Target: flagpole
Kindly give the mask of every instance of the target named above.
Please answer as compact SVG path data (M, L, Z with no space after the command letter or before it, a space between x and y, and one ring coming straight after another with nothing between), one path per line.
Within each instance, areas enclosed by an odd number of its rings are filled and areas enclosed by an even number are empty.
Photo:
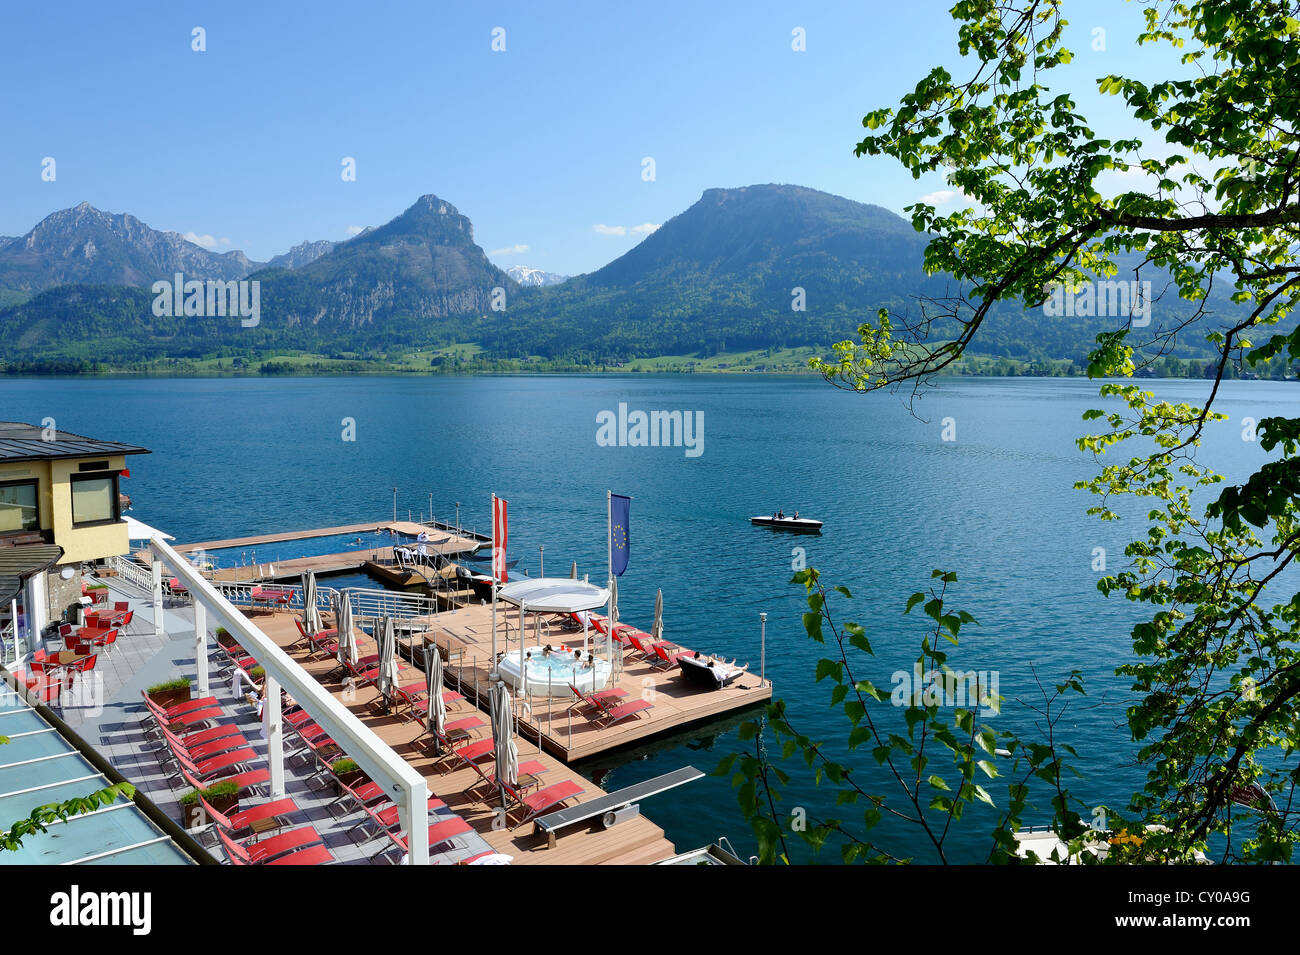
M492 494L491 508L492 532L491 588L492 594L492 617L491 660L489 672L495 672L497 668L497 581L496 577L497 569L497 522L495 518L496 514L496 495Z
M606 623L607 639L606 645L608 661L611 665L611 680L612 678L613 656L610 642L616 621L614 617L615 608L613 604L613 583L614 577L612 569L612 491L607 488L607 549L608 583L610 591L610 601L607 607L607 619ZM593 669L593 687L595 686L594 673Z

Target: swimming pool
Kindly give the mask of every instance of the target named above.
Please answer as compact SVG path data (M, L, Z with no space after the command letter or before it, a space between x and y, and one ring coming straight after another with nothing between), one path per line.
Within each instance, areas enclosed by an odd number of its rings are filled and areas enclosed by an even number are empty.
M569 684L571 683L586 694L605 688L610 682L612 668L608 661L596 659L594 669L584 669L574 661L574 647L564 645L553 649L550 655L544 654L544 648L539 645L525 648L526 672L521 673L519 650L512 651L502 658L499 668L502 677L517 691L523 691L528 695L561 697L570 695Z
M281 563L288 560L354 551L369 551L392 546L395 541L399 544L407 543L385 530L380 532L369 531L347 534L339 534L264 543L240 548L227 548L207 551L206 556L213 560L216 567L223 568L261 564Z

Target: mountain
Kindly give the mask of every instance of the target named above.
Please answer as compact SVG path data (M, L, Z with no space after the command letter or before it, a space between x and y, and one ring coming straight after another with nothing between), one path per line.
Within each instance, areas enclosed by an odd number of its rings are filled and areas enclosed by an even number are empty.
M342 243L303 243L247 276L260 282L260 321L252 328L231 317L153 317L146 282L122 280L125 275L205 277L196 266L227 265L236 276L243 263L154 232L128 216L110 216L86 206L56 214L16 242L0 248L0 264L15 269L15 254L82 279L34 293L0 286L0 357L11 362L133 362L231 356L247 362L293 351L349 360L473 342L483 368L497 361L542 358L565 366L605 365L631 359L815 346L820 349L849 337L882 306L890 309L896 324L930 318L930 341L951 339L957 327L941 310L962 289L948 276L926 274L922 266L927 237L889 210L798 186L767 185L705 190L700 199L619 258L594 272L551 285L527 285L534 270L515 270L524 283L493 265L474 241L471 221L438 196L425 195L394 219ZM1031 362L1065 359L1083 362L1098 333L1116 328L1117 319L1026 310L1017 303L1000 303L985 319L975 341L976 353ZM1163 292L1164 282L1153 281L1155 321L1147 333L1175 326L1196 307ZM1199 331L1177 342L1177 357L1201 359L1210 353ZM1217 290L1206 302L1224 317L1241 310ZM65 253L94 248L87 265ZM163 254L177 247L187 258L175 265ZM921 298L944 299L938 316Z
M267 268L295 269L311 263L317 259L333 250L336 243L327 240L305 241L291 248L288 252L274 257L265 264Z
M696 203L667 222L624 255L592 274L576 277L559 286L531 291L509 310L509 319L482 330L484 347L514 357L533 354L628 358L768 347L772 345L824 344L847 337L878 306L903 306L920 290L939 291L942 283L926 277L921 266L926 237L915 232L908 221L887 210L804 187L770 184L706 190Z
M515 290L518 286L501 270L491 264L483 250L474 242L472 223L450 204L434 195L424 195L394 220L342 243L310 263L290 271L260 271L250 277L260 281L263 313L274 324L327 331L359 327L397 319L413 321L418 329L448 315L491 312L492 289Z
M50 214L25 235L0 246L0 289L36 292L59 285L88 284L146 287L161 279L171 280L175 272L183 272L187 279L242 279L260 265L239 252L213 253L187 240L178 233L155 231L130 214L110 214L85 203Z
M520 265L510 267L505 270L508 275L521 286L528 287L538 287L555 285L567 281L569 276L546 272L538 269Z

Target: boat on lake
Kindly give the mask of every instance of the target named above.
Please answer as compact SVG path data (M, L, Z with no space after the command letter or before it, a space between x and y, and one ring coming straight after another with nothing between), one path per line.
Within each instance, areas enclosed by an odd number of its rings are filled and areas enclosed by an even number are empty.
M759 526L768 527L773 529L807 533L820 533L823 525L822 521L806 518L801 518L771 515L750 517L750 523Z

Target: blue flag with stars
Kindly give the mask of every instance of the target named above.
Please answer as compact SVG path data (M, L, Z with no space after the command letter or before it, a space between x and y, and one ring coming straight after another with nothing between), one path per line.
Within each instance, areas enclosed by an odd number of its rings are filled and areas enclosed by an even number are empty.
M630 549L629 527L630 497L612 494L610 509L610 537L613 575L621 576L627 568Z

